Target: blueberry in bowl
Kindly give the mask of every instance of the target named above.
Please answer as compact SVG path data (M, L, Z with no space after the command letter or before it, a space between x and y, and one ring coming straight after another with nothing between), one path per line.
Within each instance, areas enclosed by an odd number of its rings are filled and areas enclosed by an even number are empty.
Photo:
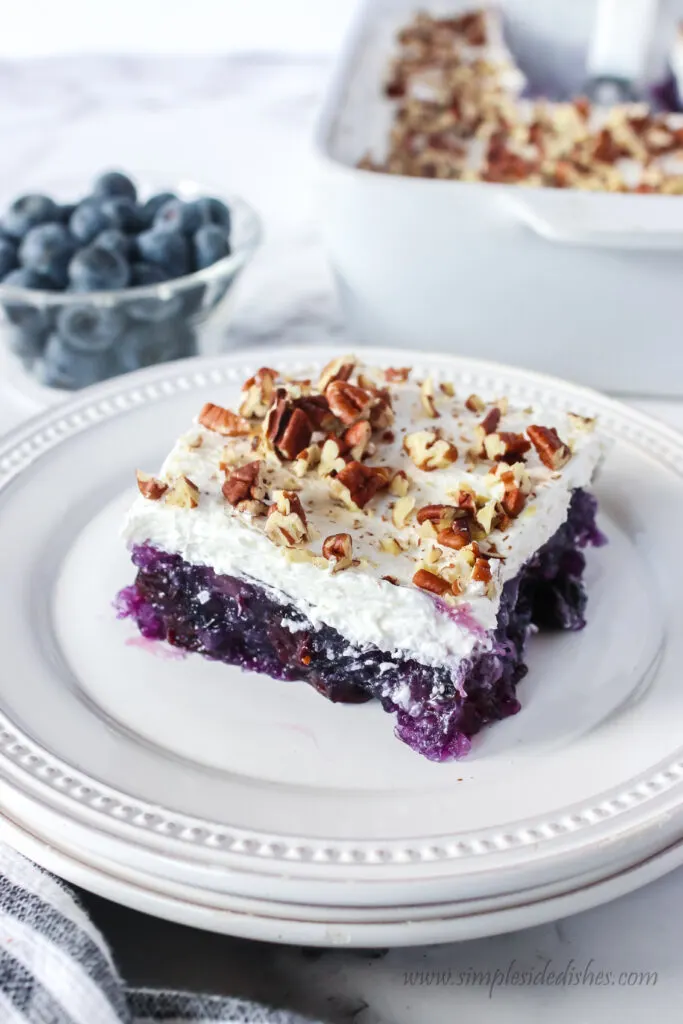
M217 333L226 323L234 283L260 241L260 221L249 205L238 197L217 197L208 189L192 183L151 188L119 170L102 172L88 187L69 185L17 197L0 214L0 341L38 382L53 389L75 390L104 379L157 363L198 354L208 331Z

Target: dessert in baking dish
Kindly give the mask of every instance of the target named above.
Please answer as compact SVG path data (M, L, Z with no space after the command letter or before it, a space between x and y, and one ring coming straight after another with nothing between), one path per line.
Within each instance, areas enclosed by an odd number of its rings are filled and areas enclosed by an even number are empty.
M584 623L583 546L602 540L595 524L596 502L587 489L602 453L592 420L573 414L514 407L503 395L472 395L450 382L421 377L408 368L366 369L349 356L328 365L318 380L292 380L264 367L245 383L238 410L207 403L190 430L177 441L157 477L138 472L138 494L123 529L137 570L136 582L119 595L120 613L134 617L143 635L278 678L304 680L332 701L360 702L375 698L395 717L397 736L426 757L440 761L464 755L481 726L520 710L515 688L525 673L524 646L534 628L580 629Z
M525 81L504 41L499 17L489 10L480 10L458 16L437 18L421 13L398 33L398 52L390 68L384 92L397 103L387 148L383 155L368 154L359 165L368 169L403 175L520 185L614 191L683 193L683 115L653 112L646 104L626 104L605 108L594 107L583 97L564 103L523 99Z

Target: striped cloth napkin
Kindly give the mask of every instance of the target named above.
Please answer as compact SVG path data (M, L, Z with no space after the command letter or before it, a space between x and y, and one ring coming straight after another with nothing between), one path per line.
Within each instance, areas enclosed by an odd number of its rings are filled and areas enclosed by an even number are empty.
M16 852L0 843L0 1024L150 1024L157 1021L173 1024L216 1022L235 1024L307 1024L297 1015L232 998L198 996L185 993L128 989L119 976L107 944L68 888Z

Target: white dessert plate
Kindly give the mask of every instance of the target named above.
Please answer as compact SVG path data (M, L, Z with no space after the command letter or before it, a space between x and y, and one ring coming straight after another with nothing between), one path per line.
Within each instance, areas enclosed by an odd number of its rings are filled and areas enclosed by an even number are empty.
M625 870L594 882L544 896L539 892L508 900L463 915L461 905L444 903L425 915L420 908L402 908L400 912L359 911L353 916L336 907L324 919L307 912L301 914L280 905L280 917L274 907L202 891L104 861L98 861L80 850L59 848L16 821L0 817L0 839L55 874L91 892L135 910L192 927L263 941L331 947L377 948L463 941L529 928L581 912L623 896L673 871L683 863L683 842L679 842Z
M173 440L207 399L234 405L240 384L261 363L238 355L166 365L99 386L43 413L0 444L0 529L4 583L0 597L0 799L4 808L69 849L85 850L157 877L237 896L323 906L385 907L487 897L624 869L664 849L683 834L683 753L679 724L683 699L677 667L683 654L678 612L683 556L671 538L683 497L683 437L646 417L595 393L542 376L475 361L401 353L401 362L455 384L457 389L596 415L612 444L596 488L610 545L589 555L589 623L584 633L536 638L530 643L529 674L519 688L522 713L483 732L466 761L447 764L428 763L392 737L392 720L375 705L333 706L302 684L278 682L141 641L131 624L115 620L111 600L134 575L117 532L136 468L155 469ZM276 362L291 373L312 375L337 352L280 349ZM363 350L364 360L388 366L398 358L392 351Z

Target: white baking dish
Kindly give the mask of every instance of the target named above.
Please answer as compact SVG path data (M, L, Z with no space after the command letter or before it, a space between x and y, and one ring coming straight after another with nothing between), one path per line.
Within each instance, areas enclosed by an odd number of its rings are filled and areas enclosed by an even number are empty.
M419 7L433 13L456 12L478 6L470 0L415 5L415 0L366 0L352 29L326 99L315 136L320 169L320 221L351 333L362 342L481 356L546 371L614 392L683 396L683 197L600 193L409 178L358 170L354 164L369 150L381 156L392 118L393 105L380 94L396 31ZM541 76L551 74L567 92L580 89L595 0L502 0L515 54L537 53ZM683 0L663 3L650 74L660 75L676 18L683 17Z

